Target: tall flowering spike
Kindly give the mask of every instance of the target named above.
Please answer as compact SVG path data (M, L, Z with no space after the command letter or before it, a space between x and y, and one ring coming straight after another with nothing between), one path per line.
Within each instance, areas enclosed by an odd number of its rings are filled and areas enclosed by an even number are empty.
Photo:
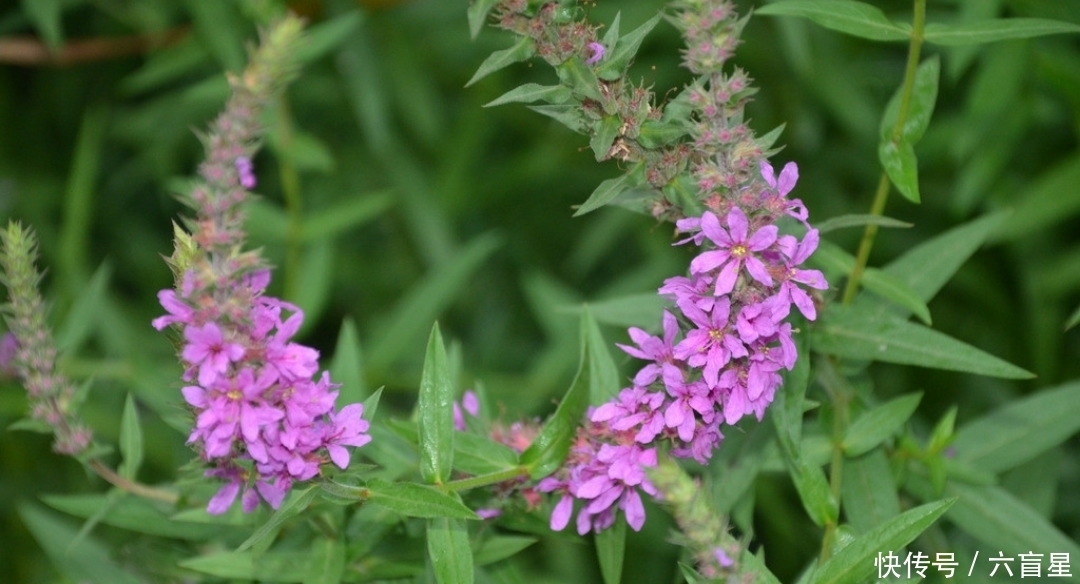
M225 481L206 509L212 514L225 513L239 497L245 513L253 510L262 501L277 509L294 483L316 477L328 463L345 469L352 458L347 447L360 447L371 440L361 403L334 410L338 386L319 368L318 351L291 340L304 321L300 308L264 294L271 277L256 252L244 252L243 205L256 182L252 159L260 137L259 114L293 74L290 58L300 40L301 22L289 17L267 31L244 73L229 78L234 93L203 139L208 154L199 169L200 178L187 202L197 212L190 235L177 228L175 252L168 262L176 277L176 289L160 291L159 301L167 313L151 322L159 330L172 326L179 330L181 342L179 357L185 369L183 395L196 421L188 440L208 467L205 476Z
M55 438L53 448L58 453L76 456L87 450L92 440L92 432L78 420L75 410L75 389L71 382L56 371L56 348L45 320L47 309L38 289L41 276L36 267L37 253L37 240L32 231L12 221L0 234L2 245L0 252L0 266L3 270L3 282L7 288L9 301L4 308L4 316L10 332L0 346L10 362L4 364L11 367L26 389L33 419L53 428Z

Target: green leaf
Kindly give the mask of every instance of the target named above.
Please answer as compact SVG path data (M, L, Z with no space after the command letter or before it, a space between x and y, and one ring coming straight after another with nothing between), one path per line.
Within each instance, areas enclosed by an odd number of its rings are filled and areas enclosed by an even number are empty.
M843 440L842 447L846 455L850 457L857 457L875 448L895 433L913 414L921 399L923 393L919 392L902 396L889 401L866 412L857 419L848 427Z
M198 541L204 541L223 534L225 530L219 525L196 524L171 518L169 514L171 507L155 503L143 498L128 496L112 500L103 494L80 494L78 495L42 495L41 500L51 507L74 516L86 519L93 517L108 505L108 510L100 519L101 523L143 534L171 538Z
M426 482L433 484L442 484L449 479L453 463L453 452L455 432L453 422L454 383L451 377L445 348L437 322L433 327L428 342L418 397L418 428L421 475Z
M815 351L844 358L886 362L965 372L988 376L1015 379L1031 378L1033 374L967 344L932 329L858 305L848 306L833 304L821 316L811 341Z
M525 61L535 55L535 43L530 37L522 37L516 44L509 48L492 53L481 65L464 87L468 87L490 74L517 62Z
M912 144L906 140L902 139L898 142L886 141L880 142L878 151L879 160L891 181L902 195L910 201L917 204L921 202L919 193L917 160Z
M885 550L897 550L903 548L912 541L954 504L954 499L930 503L911 509L868 531L851 543L841 549L821 565L816 572L813 580L814 584L858 584L867 580L875 571L874 560L877 554Z
M311 485L300 490L295 490L288 496L286 500L271 516L266 523L261 526L234 551L239 553L251 548L277 533L281 526L288 520L304 511L319 492L315 485Z
M627 523L624 517L620 516L610 528L601 531L595 535L595 545L603 579L606 584L619 584L622 576Z
M427 528L428 550L436 580L440 584L472 584L474 580L473 556L469 544L468 530L462 520L445 518L428 519Z
M515 555L536 542L538 538L521 536L501 535L495 535L484 540L480 543L474 554L474 563L478 566L490 564L503 560Z
M531 110L555 120L573 131L577 133L585 133L586 126L584 117L580 107L576 104L567 104L563 105L532 105L527 107Z
M63 44L62 10L65 3L61 0L21 0L20 4L24 15L33 25L51 51L57 51Z
M457 495L426 485L404 482L392 483L379 479L373 479L367 483L367 495L370 502L380 505L406 516L425 518L437 518L444 517L474 520L478 518L474 511L465 506Z
M605 56L596 66L596 74L599 78L609 81L614 81L623 75L639 49L641 44L644 39L660 21L662 17L662 13L655 16L640 26L619 39L614 47L610 46L611 42L606 34L604 40L607 50ZM619 22L617 17L615 23Z
M24 502L17 505L18 514L21 521L47 556L55 570L67 581L118 584L144 584L142 580L114 563L108 546L92 538L81 538L77 544L71 545L77 537L77 530L67 522L39 506ZM12 545L11 541L7 540L6 545ZM7 572L7 577L11 576L11 572Z
M1012 198L1011 202L1014 212L994 235L993 241L1005 240L1009 241L1041 232L1076 215L1080 210L1080 189L1073 188L1080 182L1080 157L1064 157L1064 162L1059 163L1049 170L1041 174L1032 182L1025 184L1022 191Z
M187 0L185 4L194 24L194 29L201 42L207 46L212 54L225 69L235 72L242 71L246 60L245 43L250 25L242 19L233 3L207 2L200 0Z
M847 521L860 533L864 533L900 514L901 510L897 489L888 458L880 447L861 456L849 459L844 463L841 493L842 504Z
M1067 331L1075 326L1080 323L1080 306L1078 306L1068 318L1064 324L1063 329Z
M301 229L301 240L305 242L328 239L345 234L349 231L376 219L394 204L395 199L392 192L387 191L369 192L346 197L329 208L313 211L304 218Z
M600 183L585 202L576 210L573 216L576 217L583 215L599 208L613 201L618 195L631 186L628 173L616 178L606 180Z
M266 582L303 582L310 559L310 552L305 549L295 551L275 551L258 554L251 552L227 552L205 555L182 560L177 564L186 569L221 578L248 580L256 580Z
M935 54L920 64L916 72L913 88L905 121L901 129L901 138L913 145L922 137L931 120L937 97L940 72L940 58ZM887 107L880 126L880 133L882 141L888 141L893 138L894 128L898 119L902 98L903 88L901 87L894 94Z
M472 0L467 10L467 14L471 38L475 39L484 25L488 15L499 0Z
M636 139L643 147L653 149L675 143L681 138L689 133L688 126L684 120L663 121L647 119L641 125Z
M926 325L931 325L931 316L928 307L910 287L901 279L876 268L867 268L864 273L862 284L865 289L885 299L889 300L907 311L912 313Z
M594 152L595 158L598 162L609 158L608 154L615 140L619 133L622 123L621 117L617 115L605 116L593 125L593 134L590 140L590 147Z
M1080 382L1073 382L1054 388L1043 390L1019 400L1013 401L989 414L962 426L956 433L952 445L955 450L957 459L991 472L1000 472L1017 466L1060 444L1080 431L1080 415L1076 414L1075 407L1080 401Z
M509 91L496 99L484 105L484 107L491 107L508 103L529 103L537 101L544 101L554 104L563 104L573 97L571 89L562 85L544 86L534 83L528 83Z
M472 475L481 475L505 470L517 466L517 452L507 446L484 436L466 433L458 433L455 438L455 451L454 462L455 470Z
M309 27L304 36L304 42L300 43L296 50L295 59L297 63L309 63L333 52L358 30L364 21L365 14L358 10L350 10L332 18Z
M589 307L585 306L582 311L581 332L582 342L588 355L587 361L590 367L590 403L595 406L605 403L615 397L622 387L620 374L601 331Z
M143 436L134 401L130 392L126 398L121 420L119 449L123 460L118 469L120 475L130 480L134 480L137 472L142 463L143 455Z
M664 299L655 293L642 293L613 298L606 300L592 301L587 305L598 323L623 327L634 326L648 330L657 328L657 316L664 308L666 304ZM567 312L579 312L583 311L583 305L575 305L567 308Z
M589 404L591 390L593 369L587 348L582 345L580 365L574 380L553 414L527 449L521 454L520 462L529 469L530 477L536 479L544 477L558 469L565 459L583 416Z
M332 379L341 384L338 399L339 403L348 404L361 402L367 393L363 377L363 358L356 324L352 318L345 318L342 322L335 347L333 357L329 367ZM365 408L366 417L370 420L370 412Z
M868 225L876 225L880 227L901 228L911 228L913 224L891 218L878 215L862 214L849 214L828 219L816 225L817 230L822 234L839 229L853 227L862 227Z
M786 0L765 5L755 11L755 15L795 16L804 17L826 28L866 39L881 41L907 41L910 35L910 26L897 24L889 20L881 10L868 4L847 0Z
M978 249L1008 213L994 213L954 228L914 247L882 269L886 273L898 277L925 302L929 302L969 257Z
M1012 39L1020 39L1055 34L1080 32L1080 25L1055 20L1036 18L1010 18L1008 19L996 19L956 24L930 23L925 26L924 42L946 46L974 45Z
M1003 489L992 485L976 486L950 480L945 489L947 495L958 499L945 518L971 536L995 550L1014 550L1067 553L1073 558L1080 557L1080 545L1031 508ZM922 477L911 476L906 486L919 498L933 497L931 487Z
M103 262L91 278L89 284L82 288L64 319L62 326L57 330L56 345L58 352L65 353L77 349L94 330L105 305L109 281L111 277L111 267L108 262Z
M460 298L465 287L473 282L472 277L499 245L499 238L491 234L483 234L474 238L465 246L456 251L449 263L440 266L409 290L395 306L385 322L375 330L368 352L368 367L376 371L389 367L392 362L415 343L422 342L432 323L453 300Z
M751 582L762 584L781 584L779 579L769 570L761 559L744 547L740 555L738 560L740 568L739 573L750 577Z
M600 102L604 101L599 90L599 80L591 67L584 62L580 56L574 56L556 67L556 71L562 84L578 95Z
M304 584L336 584L342 581L346 567L344 542L337 538L322 537L313 539L304 579Z

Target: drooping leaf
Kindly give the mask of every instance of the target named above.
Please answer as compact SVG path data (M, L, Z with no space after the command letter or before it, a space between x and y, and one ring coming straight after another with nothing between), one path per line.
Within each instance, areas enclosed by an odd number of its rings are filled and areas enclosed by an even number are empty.
M535 54L535 43L530 37L522 37L519 41L509 48L492 53L481 65L464 87L468 87L490 74L512 64L527 60Z
M416 483L400 482L393 483L378 479L372 479L366 486L369 501L407 516L426 518L452 518L473 520L478 519L477 514L462 503L459 496L429 486Z
M953 24L948 24L935 22L926 24L924 35L925 42L944 46L974 45L1013 39L1021 39L1047 35L1080 32L1080 25L1056 20L1037 18L1010 18L1006 19L990 19L981 21Z
M897 142L889 141L880 142L878 151L879 159L891 182L906 199L917 204L921 202L918 181L918 163L912 144L904 138Z
M925 504L909 510L870 530L858 537L851 543L841 549L818 567L813 580L816 584L857 584L863 582L875 572L874 557L884 550L897 550L906 546L950 508L956 500L950 499Z
M41 500L51 507L77 517L88 519L96 515L108 505L107 511L100 519L101 523L143 534L195 541L204 541L224 533L222 526L193 523L170 517L170 508L139 497L129 496L111 500L105 494L78 494L76 495L42 495Z
M863 306L855 305L847 306L835 304L821 315L812 340L814 349L822 353L850 359L886 362L973 373L981 375L1013 379L1031 378L1033 374L967 344L932 329L910 322L891 314L883 314Z
M464 522L460 519L434 518L427 521L428 552L436 579L439 584L472 584L474 580L473 556L469 544L469 536Z
M607 204L615 199L618 195L631 186L629 175L624 174L616 178L606 180L600 183L585 202L574 212L574 217L580 216L597 209Z
M448 480L452 469L455 432L453 422L454 381L451 377L445 348L437 322L433 327L429 338L421 380L417 405L418 413L418 431L421 475L426 482L433 484L442 484Z
M842 446L846 455L852 457L857 457L875 448L891 436L912 416L922 397L922 393L913 393L891 400L864 413L849 426L844 436Z
M951 445L955 450L957 459L991 472L999 472L1012 468L1033 458L1080 432L1080 416L1076 415L1075 406L1080 403L1080 382L1071 382L1055 388L1041 390L1034 394L1012 402L984 416L962 426L956 433Z
M784 0L762 6L754 12L758 15L794 16L807 18L823 27L866 39L881 41L907 41L910 35L910 25L891 22L881 10L872 5L851 0Z

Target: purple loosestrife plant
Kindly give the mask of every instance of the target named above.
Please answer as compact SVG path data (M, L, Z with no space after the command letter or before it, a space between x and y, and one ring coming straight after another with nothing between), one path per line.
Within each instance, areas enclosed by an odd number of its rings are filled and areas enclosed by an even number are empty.
M256 182L252 159L260 133L259 114L291 75L289 57L300 39L300 22L289 18L271 30L243 75L229 78L234 93L204 138L208 155L187 203L197 211L189 235L177 228L176 252L170 260L178 287L159 292L159 301L167 313L152 322L159 331L173 325L181 334L179 356L184 366L182 395L196 418L188 440L209 468L205 474L225 482L206 508L212 515L226 512L240 494L245 513L254 510L261 500L277 509L295 482L315 478L327 462L346 469L351 459L347 447L360 447L371 440L361 403L335 410L336 386L319 366L319 352L292 340L302 323L304 314L298 306L264 294L272 276L256 253L243 251L243 206Z
M566 3L503 0L492 7L496 24L527 39L515 57L540 56L557 69L562 86L540 110L589 136L597 161L616 157L628 166L627 176L604 183L578 213L612 202L623 203L675 224L680 244L697 248L686 275L669 278L657 291L673 305L662 317L663 333L658 337L636 328L628 330L634 345L619 345L627 354L647 362L613 400L590 409L562 468L539 483L538 490L559 495L551 520L552 530L568 526L578 500L577 531L581 534L611 527L620 508L635 531L645 522L641 492L664 499L666 495L649 477L659 465L658 451L706 463L723 440L724 428L751 414L760 420L782 382L781 371L792 369L798 357L790 317L793 305L808 321L817 318L812 292L829 287L822 273L801 266L817 247L819 233L808 224L808 212L800 200L788 198L799 178L795 162L786 163L778 176L767 160L773 138L758 139L744 121L744 108L755 91L746 72L728 67L746 21L727 0L676 0L667 18L682 31L686 44L682 63L696 79L665 107L655 105L652 93L627 81L628 66L643 36L656 24L656 19L620 37L617 20L601 40L596 27L578 18L581 12ZM729 569L737 549L717 547L715 529L694 545L711 575ZM510 62L504 56L494 65L487 61L474 79ZM780 231L785 217L804 233L801 237ZM496 103L526 100L511 92Z

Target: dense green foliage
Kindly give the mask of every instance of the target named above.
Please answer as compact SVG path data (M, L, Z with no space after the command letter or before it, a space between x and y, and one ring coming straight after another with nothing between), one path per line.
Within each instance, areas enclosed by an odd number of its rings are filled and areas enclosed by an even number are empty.
M299 5L311 21L301 74L267 118L268 146L256 159L261 200L249 210L251 240L277 268L273 293L305 308L304 342L320 349L352 402L383 388L378 417L404 425L421 389L429 330L437 319L446 348L438 359L464 389L479 384L507 420L551 414L579 364L581 304L588 301L608 344L624 341L628 324L656 329L660 301L645 302L664 278L685 271L689 252L672 246L672 226L612 206L572 219L599 182L622 174L614 160L597 165L585 138L519 104L482 106L525 82L555 83L549 68L514 65L463 88L487 55L510 45L510 36L488 30L471 41L463 1L405 0L393 5L329 0ZM974 552L1070 552L1080 535L1080 454L1074 408L1080 405L1080 329L1066 327L1080 300L1080 51L1076 34L969 46L926 45L922 54L941 58L934 118L916 145L921 205L894 196L884 214L911 225L880 230L869 265L882 266L955 227L1000 211L993 221L974 224L987 241L946 284L925 284L932 327L1036 375L1031 379L1006 379L900 365L817 362L805 398L816 405L828 401L820 388L853 380L853 413L876 415L847 433L844 506L888 518L910 508L929 524L941 510L918 505L944 497L961 497L919 540L924 548L956 552L963 572ZM246 45L276 5L270 2L26 0L0 10L0 220L17 219L36 228L64 371L78 382L94 381L83 415L105 443L122 444L121 416L130 391L142 424L142 482L169 481L191 459L174 347L148 323L162 312L154 295L173 281L162 256L172 253L172 221L183 211L175 198L203 154L195 133L222 107L229 88L221 71L242 69ZM797 191L816 225L840 215L866 213L879 177L880 121L904 74L907 45L847 37L800 18L752 16L735 60L760 88L747 111L759 135L785 123L780 160L798 160L801 176ZM42 532L74 535L82 525L45 496L103 492L106 486L71 460L51 453L49 436L9 430L0 439L0 568L8 582L75 581L65 564L138 563L172 574L177 552L166 539L148 543L116 525L94 525L81 556L38 542ZM818 553L822 530L806 514L786 469L800 442L807 466L826 464L832 411L828 403L808 416L804 436L781 436L781 451L762 452L767 423L746 420L708 473L740 498L724 509L782 581L793 581ZM488 565L490 581L561 582L601 581L591 538L549 533L512 561ZM677 579L679 547L666 543L673 519L653 505L644 531L628 534L623 571L642 583ZM1080 25L1080 4L1055 0L953 0L930 3L928 22L1008 16L1049 18ZM663 22L644 42L632 69L663 98L684 87L691 75L678 67L680 38ZM874 501L894 485L873 485L887 461L878 445L888 437L891 454L928 452L924 475L909 477L901 499ZM606 1L589 6L593 21L609 23L620 10L624 30L631 30L663 8L660 0ZM17 383L0 384L0 427L25 415L26 397ZM831 277L830 302L842 292L845 256L824 246L816 261ZM85 41L141 36L150 39L117 55L97 55ZM428 537L457 538L462 519L427 518ZM37 43L71 56L71 63L5 51ZM826 239L853 255L862 229L829 231ZM835 336L836 353L855 358L872 340ZM875 0L897 22L911 21L910 1ZM449 474L448 462L423 457L424 478L439 483ZM936 240L927 258L959 256L964 242ZM381 423L371 448L409 448ZM730 485L722 476L754 464L754 485ZM547 518L535 515L503 527L542 533ZM933 442L951 415L959 432L953 444ZM897 277L922 270L923 265L890 265ZM864 321L836 310L831 326ZM621 376L630 374L630 359L617 355ZM948 446L957 456L935 469ZM487 556L498 560L518 550L499 549ZM871 532L876 523L852 524L858 532ZM329 562L345 553L328 546Z

